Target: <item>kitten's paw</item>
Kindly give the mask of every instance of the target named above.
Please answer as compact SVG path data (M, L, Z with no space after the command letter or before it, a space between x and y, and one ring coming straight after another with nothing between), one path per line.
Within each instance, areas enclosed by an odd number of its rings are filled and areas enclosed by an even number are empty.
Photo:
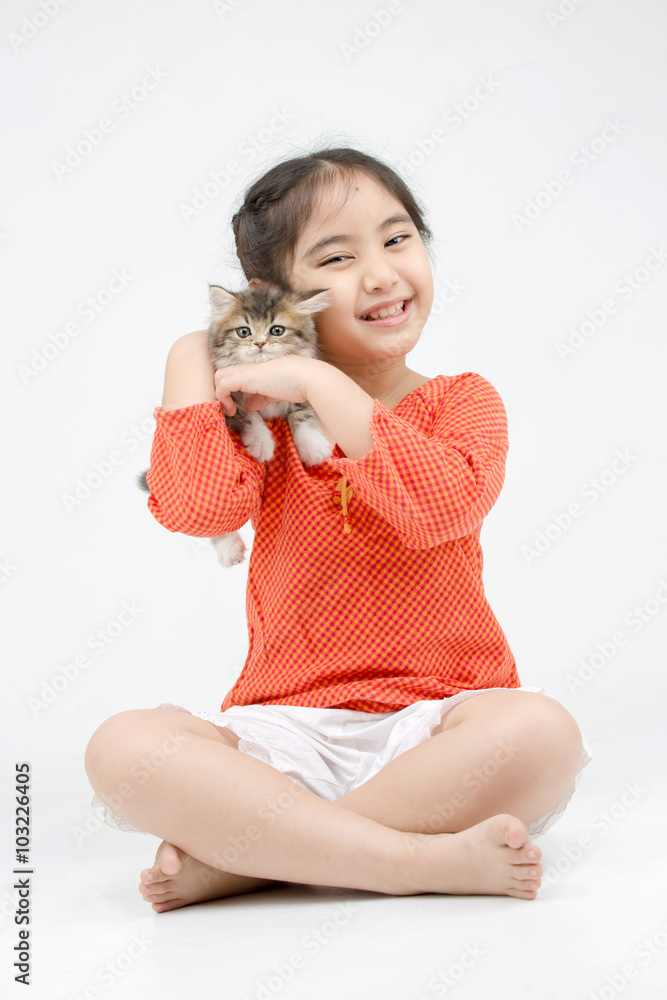
M295 445L302 463L306 466L314 466L320 464L331 456L333 448L323 433L315 429L307 428L304 424L295 439Z
M226 568L244 561L244 555L246 546L238 532L234 532L211 539L217 554L219 562Z
M242 436L242 441L247 450L257 461L262 462L269 461L273 456L275 448L274 442L270 431L266 425L262 423L262 429L258 431L253 427Z
M307 449L303 449L300 453L300 457L304 465L309 467L319 465L330 457L332 452L332 448L327 441L326 444L318 449L313 447Z

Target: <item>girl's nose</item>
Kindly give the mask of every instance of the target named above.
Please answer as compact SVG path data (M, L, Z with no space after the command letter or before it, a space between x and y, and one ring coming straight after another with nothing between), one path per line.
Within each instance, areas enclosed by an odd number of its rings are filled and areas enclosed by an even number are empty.
M389 288L398 281L399 277L395 269L388 260L381 261L379 260L368 264L366 268L363 280L364 290L368 293L384 290Z

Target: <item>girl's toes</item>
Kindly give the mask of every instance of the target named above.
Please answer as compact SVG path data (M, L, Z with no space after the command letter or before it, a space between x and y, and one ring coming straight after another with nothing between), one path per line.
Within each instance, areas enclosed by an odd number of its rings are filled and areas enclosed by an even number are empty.
M149 897L151 901L159 902L163 902L166 898L172 898L173 894L170 890L153 890L146 894L148 899Z
M520 889L524 891L536 891L538 887L537 882L533 880L524 880L519 882L517 886Z
M535 898L539 885L539 880L526 880L512 879L512 893L515 895L519 895L523 898Z
M156 860L156 862L159 858L159 867L165 876L172 876L178 874L183 864L189 857L186 853L181 851L173 845L163 841L158 850Z
M541 878L542 871L541 866L524 866L516 865L514 871L514 877L520 880L531 880L535 881Z
M153 903L152 907L155 912L163 912L170 909L175 908L171 902L162 902L160 903Z
M507 845L516 850L528 845L528 834L525 825L519 820L511 816L507 816L506 819L505 837Z

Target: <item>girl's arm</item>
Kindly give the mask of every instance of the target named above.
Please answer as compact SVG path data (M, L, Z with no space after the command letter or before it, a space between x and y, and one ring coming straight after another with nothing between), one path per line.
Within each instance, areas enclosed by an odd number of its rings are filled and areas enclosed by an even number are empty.
M318 360L308 368L309 376L306 385L306 394L308 401L329 434L349 459L361 461L372 449L374 444L370 429L375 409L374 399L345 374L332 365Z
M252 457L243 446L237 433L227 428L221 404L215 397L214 369L209 356L207 331L198 331L179 338L169 352L165 374L163 404L154 411L156 426L147 481L150 491L148 506L156 520L171 531L202 537L213 537L239 529L250 519L255 523L259 515L266 468Z
M503 483L508 445L506 413L501 399L494 387L479 374L468 372L447 380L438 399L434 401L430 431L427 435L403 417L374 400L370 431L373 446L370 451L360 448L363 457L330 458L328 463L347 477L358 496L396 529L407 548L423 549L464 537L476 530L497 499ZM360 441L365 428L358 425L358 434Z
M169 411L202 402L215 400L214 368L210 358L208 343L208 330L188 333L175 342L169 352L166 365L162 406L163 411Z
M222 368L215 373L216 395L229 415L235 413L235 405L230 395L234 390L247 393L246 406L251 410L256 410L276 400L299 402L308 401L319 417L331 442L336 441L347 456L357 460L364 457L374 445L369 429L374 408L372 398L344 373L322 360L296 355L288 355L259 364L243 364Z

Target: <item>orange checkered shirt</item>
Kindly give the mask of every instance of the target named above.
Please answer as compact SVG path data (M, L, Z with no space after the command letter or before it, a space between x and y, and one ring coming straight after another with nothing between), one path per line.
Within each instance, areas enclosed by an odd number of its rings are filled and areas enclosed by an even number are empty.
M471 371L457 376L438 376L408 394L390 411L376 399L370 428L374 448L362 459L350 460L336 444L328 461L306 468L298 456L286 419L268 419L276 447L272 460L261 464L244 449L237 432L228 430L220 401L205 402L170 411L155 409L156 427L151 456L148 506L155 518L171 531L207 538L237 530L250 519L255 533L249 562L246 601L249 647L243 670L221 705L282 704L379 712L396 711L417 701L444 698L467 689L520 686L515 661L504 634L485 597L482 579L483 557L479 540L482 521L501 491L508 445L506 412L493 386Z

